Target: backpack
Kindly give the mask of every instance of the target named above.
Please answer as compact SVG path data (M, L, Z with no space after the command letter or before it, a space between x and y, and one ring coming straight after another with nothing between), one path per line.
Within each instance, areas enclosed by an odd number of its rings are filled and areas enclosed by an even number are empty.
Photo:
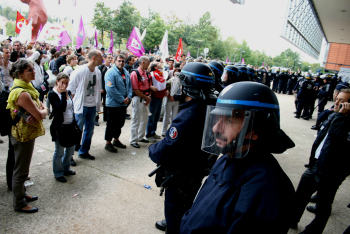
M132 70L131 70L130 74L134 71L136 72L137 76L139 81L141 82L143 81L143 77L142 77L137 69L136 69ZM150 91L150 89L147 90L141 92L144 93L142 94L149 95ZM145 71L146 73L147 79L150 84L150 82L149 73L148 75L147 71ZM137 96L133 91L132 97Z
M19 122L20 118L21 117L17 116L13 120L10 114L10 109L7 109L6 110L8 97L11 91L7 90L4 90L4 91L0 93L0 132L1 136L3 136L10 135L12 126L17 124ZM17 86L12 89L20 88L22 87ZM22 107L21 110L23 112L25 111Z

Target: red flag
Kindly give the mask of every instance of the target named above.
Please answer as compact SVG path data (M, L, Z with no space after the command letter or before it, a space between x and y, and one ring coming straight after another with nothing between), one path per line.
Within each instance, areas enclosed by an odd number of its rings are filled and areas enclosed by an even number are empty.
M14 31L18 34L19 34L24 24L25 25L26 25L30 22L27 20L17 11L16 26L16 30Z
M181 55L183 54L182 39L181 37L179 40L179 44L176 54L175 59L176 61L180 61Z

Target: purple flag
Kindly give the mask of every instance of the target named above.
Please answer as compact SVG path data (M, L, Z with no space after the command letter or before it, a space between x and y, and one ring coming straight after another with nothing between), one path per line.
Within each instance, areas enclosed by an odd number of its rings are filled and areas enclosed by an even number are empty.
M151 54L151 50L149 50L149 54Z
M190 52L188 50L187 57L190 57Z
M113 55L113 49L114 45L113 38L113 33L111 29L110 43L109 50L107 51Z
M60 40L59 38L57 50L59 51L62 46L66 46L67 44L71 43L71 39L68 34L67 31L63 25L63 30L60 35Z
M95 28L95 48L98 48L98 43L97 36L97 32Z
M231 63L230 59L229 62L230 63Z
M262 65L264 68L264 61Z
M86 36L84 27L82 17L81 15L81 18L79 26L79 30L77 35L76 44L76 48L79 49L83 43L85 39Z
M135 27L134 27L131 33L127 43L126 48L128 48L135 56L140 57L144 55L142 54L146 51L145 50L137 34Z
M226 62L227 64L228 61L228 57L227 55Z
M243 57L242 60L241 64L245 64L245 61Z

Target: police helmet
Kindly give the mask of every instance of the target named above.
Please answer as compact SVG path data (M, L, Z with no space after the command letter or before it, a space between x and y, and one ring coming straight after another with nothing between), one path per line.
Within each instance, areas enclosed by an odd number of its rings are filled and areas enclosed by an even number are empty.
M202 144L202 150L214 154L219 154L223 153L234 158L240 158L245 157L248 153L250 148L258 145L263 148L268 152L275 153L283 153L286 149L294 147L294 143L280 128L279 105L277 98L273 91L265 85L254 82L239 82L228 86L220 93L215 106L207 106L206 119Z
M247 69L247 74L251 81L253 81L255 77L255 70L252 68L250 67L245 68Z
M309 73L306 73L305 76L306 79L310 80L311 78L311 77Z
M247 68L243 66L239 66L241 67L237 67L239 71L239 81L251 81L249 78L249 77L247 73Z
M212 61L208 64L214 73L215 75L215 89L220 92L222 89L221 85L220 87L221 81L221 77L223 73L224 69L224 67L219 63L215 61Z
M184 94L198 100L203 99L210 93L210 91L214 86L215 82L215 78L213 72L210 67L202 63L198 62L193 62L187 64L183 67L179 76L183 89L183 94Z
M223 76L222 74L221 79L221 81L224 86L226 86L233 83L241 81L239 79L239 71L237 67L230 65L229 65L224 68Z

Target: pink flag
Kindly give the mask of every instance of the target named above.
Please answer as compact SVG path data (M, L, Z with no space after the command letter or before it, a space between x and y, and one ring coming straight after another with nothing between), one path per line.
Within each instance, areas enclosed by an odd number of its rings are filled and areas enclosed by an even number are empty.
M229 62L230 63L231 63L230 59Z
M98 48L98 43L97 36L97 32L95 28L95 48Z
M262 65L264 68L264 61Z
M228 57L227 55L226 62L227 64L228 61Z
M127 42L126 48L128 48L135 56L140 57L144 55L142 54L146 51L145 50L137 34L135 27L134 27L131 33Z
M111 31L110 44L108 52L112 54L113 56L113 49L114 45L113 38L113 33L111 29Z
M84 27L82 17L81 15L81 18L79 26L79 30L77 35L76 44L76 48L79 49L83 43L85 39L86 36Z
M59 51L62 46L66 46L67 44L71 43L71 39L68 34L67 31L63 25L63 30L60 35L60 40L59 38L57 50Z
M149 50L149 54L151 54L151 50Z
M76 6L76 0L73 0L73 6Z
M42 30L42 23L40 26L39 32L38 30L37 38L38 38Z
M190 57L190 52L188 50L187 57Z
M245 64L245 62L244 58L242 58L242 62L240 63Z

